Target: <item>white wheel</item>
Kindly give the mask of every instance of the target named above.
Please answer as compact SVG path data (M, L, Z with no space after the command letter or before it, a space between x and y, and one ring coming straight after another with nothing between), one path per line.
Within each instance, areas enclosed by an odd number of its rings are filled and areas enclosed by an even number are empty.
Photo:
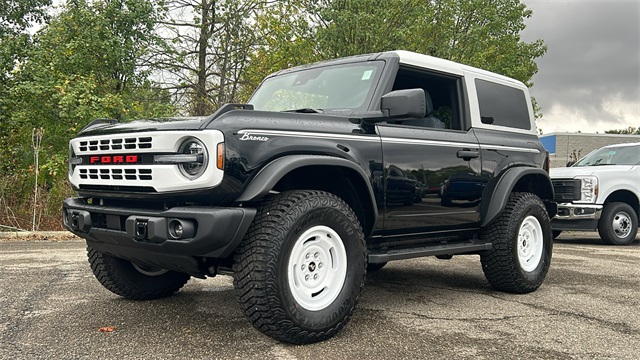
M626 238L630 234L632 226L631 225L632 223L631 218L628 213L624 212L625 211L621 211L613 216L612 228L614 233L620 238Z
M532 193L522 192L516 192L511 194L503 212L481 232L481 240L492 241L492 248L480 254L484 273L488 281L494 289L514 293L528 293L534 291L543 283L551 263L553 241L550 220L544 204L538 196Z
M606 244L621 245L630 245L634 240L638 230L638 216L636 210L630 204L619 202L614 202L605 205L598 226L598 230L601 238Z
M237 299L246 316L257 329L278 340L296 344L305 344L324 340L334 335L344 327L353 313L365 281L366 269L366 247L361 227L353 210L340 198L333 194L316 190L291 190L268 197L259 207L255 219L234 255L233 273Z
M529 272L534 271L538 266L542 257L544 237L540 223L536 217L529 215L523 220L518 233L518 244L517 248L518 254L518 259L523 270Z
M315 311L324 309L334 302L341 291L345 281L347 269L347 254L341 238L334 230L326 226L314 226L306 231L298 238L290 255L288 269L288 282L291 293L297 302L307 310Z

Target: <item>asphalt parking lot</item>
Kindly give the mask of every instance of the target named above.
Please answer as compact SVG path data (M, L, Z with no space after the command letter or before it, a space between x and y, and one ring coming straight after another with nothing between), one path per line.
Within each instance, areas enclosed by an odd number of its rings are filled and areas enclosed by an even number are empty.
M205 280L193 279L176 295L167 299L143 302L125 300L110 293L94 279L86 260L84 243L79 240L55 241L31 241L0 240L0 359L112 358L141 359L177 358L184 359L216 358L305 359L414 359L422 358L475 359L595 359L639 359L640 353L640 237L629 247L603 246L593 233L562 234L555 244L551 269L543 286L531 295L513 295L492 291L485 280L477 256L455 257L451 260L428 258L395 262L376 273L370 274L357 310L349 325L336 337L321 343L303 346L281 344L259 333L245 319L236 303L230 277L222 276ZM113 332L99 332L102 327L113 327Z

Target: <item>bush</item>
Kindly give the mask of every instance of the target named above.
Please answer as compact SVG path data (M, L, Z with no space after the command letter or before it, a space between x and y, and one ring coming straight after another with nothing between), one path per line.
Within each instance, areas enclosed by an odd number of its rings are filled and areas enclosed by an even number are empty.
M56 231L63 230L61 219L63 199L73 195L73 191L66 178L66 174L57 174L38 187L37 201L34 197L34 179L32 171L25 171L24 174L17 174L6 177L0 178L0 231L14 229L49 231ZM35 223L34 220L34 207L35 209ZM40 180L44 177L41 173Z

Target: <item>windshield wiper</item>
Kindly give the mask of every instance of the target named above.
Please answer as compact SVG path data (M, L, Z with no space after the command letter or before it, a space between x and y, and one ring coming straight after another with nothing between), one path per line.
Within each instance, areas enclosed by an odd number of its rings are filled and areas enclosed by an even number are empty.
M321 109L309 108L301 108L297 109L284 110L281 112L285 112L304 113L323 113L323 110Z

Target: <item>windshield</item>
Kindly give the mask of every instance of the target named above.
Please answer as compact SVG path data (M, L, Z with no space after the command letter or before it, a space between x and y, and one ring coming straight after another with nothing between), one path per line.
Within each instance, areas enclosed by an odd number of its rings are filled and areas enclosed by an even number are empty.
M254 94L249 102L256 110L277 111L307 110L311 109L322 111L343 111L366 110L376 84L379 78L384 62L380 61L334 65L312 68L272 77L264 81Z
M636 165L640 164L640 145L630 145L632 146L611 147L598 149L590 153L573 165L574 167L587 166L616 165Z

